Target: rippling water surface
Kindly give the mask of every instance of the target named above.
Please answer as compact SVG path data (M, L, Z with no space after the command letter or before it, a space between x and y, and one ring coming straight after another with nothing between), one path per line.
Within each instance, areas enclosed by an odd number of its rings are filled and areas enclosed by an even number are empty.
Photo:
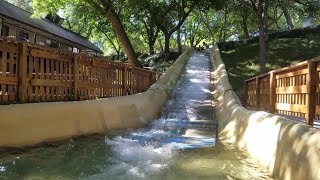
M64 141L46 146L29 149L22 149L0 154L0 179L272 179L271 175L261 167L254 164L252 159L244 153L237 150L230 145L224 145L215 139L215 123L212 116L209 85L209 62L206 54L195 53L187 65L185 71L175 89L172 97L162 112L162 117L145 128L130 131L114 132L105 136L94 136Z

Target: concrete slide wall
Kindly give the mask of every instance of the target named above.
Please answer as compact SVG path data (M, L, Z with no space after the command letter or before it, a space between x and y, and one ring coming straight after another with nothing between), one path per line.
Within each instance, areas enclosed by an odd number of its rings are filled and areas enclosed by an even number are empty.
M271 114L260 111L250 111L242 107L238 98L232 89L228 79L228 75L220 55L219 49L215 46L211 51L211 60L213 65L212 78L213 89L216 89L213 93L213 98L216 102L215 111L215 116L218 122L218 126L219 138L226 142L233 143L237 145L240 149L244 149L255 158L258 162L266 167L277 176L281 179L320 179L320 131L306 125Z
M87 101L69 102L44 103L28 104L19 104L4 106L0 106L0 147L19 147L32 145L44 142L48 142L61 140L77 136L100 133L104 133L111 130L133 128L141 127L145 125L149 122L159 117L163 105L165 104L171 93L187 60L192 56L193 49L187 48L184 52L168 70L158 79L156 83L151 86L148 91L134 95L104 99L91 100Z

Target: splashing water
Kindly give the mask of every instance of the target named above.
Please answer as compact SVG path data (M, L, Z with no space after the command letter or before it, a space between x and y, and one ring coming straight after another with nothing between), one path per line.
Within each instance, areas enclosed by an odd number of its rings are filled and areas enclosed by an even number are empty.
M214 145L214 127L211 127L211 131L210 136L196 135L196 131L200 129L206 129L208 124L198 120L197 108L205 102L207 103L210 98L209 81L209 61L204 54L195 54L187 63L185 72L177 84L172 97L162 112L162 117L154 122L148 127L132 132L125 136L118 136L112 139L106 139L106 143L111 146L114 156L112 157L113 165L102 174L92 176L92 179L115 176L119 178L142 179L162 173L164 169L168 168L172 158L178 153L178 149L187 149ZM193 131L192 135L189 134Z

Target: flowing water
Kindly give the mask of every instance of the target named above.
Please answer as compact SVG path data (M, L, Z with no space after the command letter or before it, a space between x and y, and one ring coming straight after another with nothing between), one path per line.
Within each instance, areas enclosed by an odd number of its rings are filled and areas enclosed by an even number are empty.
M254 161L246 154L229 145L224 145L215 138L215 128L216 124L212 115L209 84L209 61L207 55L200 53L195 53L187 64L186 69L176 87L172 97L162 112L162 117L145 128L136 130L117 132L103 136L95 136L80 138L33 148L16 150L0 154L0 179L185 179L272 179L272 175L264 169L253 163Z

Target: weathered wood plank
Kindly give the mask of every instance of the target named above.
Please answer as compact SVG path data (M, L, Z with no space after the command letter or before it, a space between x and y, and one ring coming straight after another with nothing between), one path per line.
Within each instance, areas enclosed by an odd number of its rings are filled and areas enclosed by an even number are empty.
M320 106L316 106L315 110L317 115L319 115L320 113Z
M46 62L45 65L45 71L46 71L45 75L45 79L49 80L51 79L50 66L50 61L51 60L47 59L44 61ZM50 100L50 87L48 86L46 86L45 93L45 100L48 101Z
M9 100L8 94L6 90L7 85L5 84L1 84L1 95L2 97L0 103L3 104L8 104Z
M260 94L262 95L266 95L264 94L269 95L270 91L269 89L260 89Z
M1 51L5 51L15 53L19 53L19 46L17 45L11 44L7 42L0 42L0 49Z
M59 80L55 80L41 79L32 79L30 82L31 86L40 86L57 87L61 86L64 87L71 87L72 85L72 81Z
M277 103L276 102L275 107L276 110L289 111L301 113L306 113L307 111L307 106L305 105L289 104L281 103Z
M6 66L10 66L8 68L9 72L8 72L10 77L13 77L15 75L14 70L14 63L15 65L14 58L14 53L10 52L10 55L8 61L7 60L8 65Z
M73 72L72 70L73 76L73 87L74 91L73 89L75 95L75 99L77 99L77 101L79 96L78 95L80 94L79 85L79 65L78 61L79 57L76 55L75 54L73 61Z
M316 62L312 61L308 62L308 72L307 83L308 87L307 94L307 107L308 107L306 115L306 120L307 124L313 126L313 121L315 117L316 98L316 91L317 75L316 66Z
M19 82L19 81L18 77L14 77L0 76L0 84L18 84Z
M120 88L123 86L120 84L108 84L101 86L101 84L100 83L88 82L80 82L78 86L80 88L97 88L101 87L116 88Z
M77 56L79 57L78 59L78 63L82 65L88 66L92 66L92 61L90 60L85 59L81 58L80 57L81 56Z
M0 72L1 70L1 75L4 76L6 76L7 72L7 55L8 51L2 51L1 67Z
M304 69L296 70L292 72L288 72L279 74L276 75L276 79L280 79L290 77L301 75L309 73L308 72L308 70L306 66Z
M93 62L92 60L92 66L97 67L109 68L113 68L114 66L109 63L98 61L94 60Z
M255 96L256 100L256 109L259 110L260 108L260 88L259 84L260 86L260 81L259 77L256 77L256 98Z
M27 73L27 65L28 67L27 60L27 44L23 43L20 46L19 67L18 65L17 71L18 69L19 71L18 75L20 80L19 85L19 98L20 102L24 103L27 102L28 96L27 90L28 86L27 81L28 74Z
M64 56L58 52L50 51L41 50L37 49L31 49L30 51L30 55L35 57L39 57L53 59L57 60L70 62L72 61L72 57L70 55L70 58L66 58L66 56Z
M296 94L307 93L308 86L306 85L302 85L300 86L296 86L284 87L280 87L276 88L276 94Z
M269 90L270 88L269 95L269 111L270 113L274 113L276 108L276 98L277 100L276 91L276 78L274 72L271 72L270 75L270 82L269 84L270 86Z
M15 102L17 99L17 89L14 87L17 87L17 85L10 84L9 87L9 92L8 90L9 94L9 102Z
M39 58L40 62L40 79L44 79L44 58ZM44 90L45 87L44 86L40 86L40 98L42 102L45 101L45 97Z
M122 73L122 79L123 91L123 95L127 95L127 67L128 66L124 65Z

